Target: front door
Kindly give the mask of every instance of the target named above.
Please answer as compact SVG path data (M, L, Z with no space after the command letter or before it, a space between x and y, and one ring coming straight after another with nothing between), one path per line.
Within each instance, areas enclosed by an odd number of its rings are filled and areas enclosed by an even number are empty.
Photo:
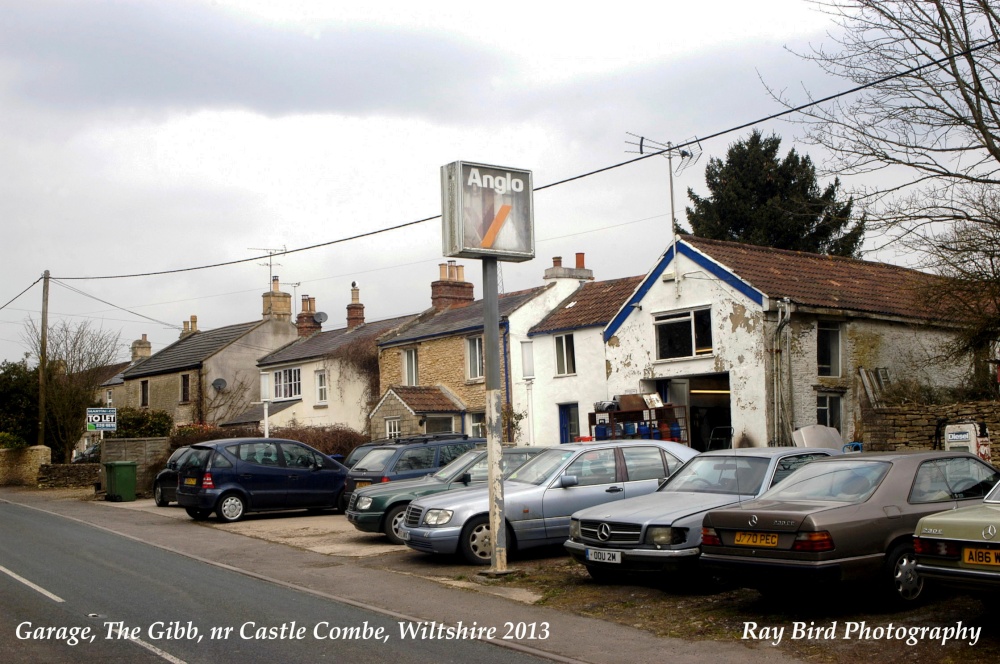
M577 402L572 404L562 404L558 406L559 410L559 418L560 444L575 442L579 435L579 410Z

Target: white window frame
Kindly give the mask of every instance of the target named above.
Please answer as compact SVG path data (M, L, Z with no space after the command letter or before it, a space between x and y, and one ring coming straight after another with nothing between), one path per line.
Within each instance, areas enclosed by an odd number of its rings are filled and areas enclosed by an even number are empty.
M657 360L670 360L709 356L714 353L714 338L711 319L711 307L703 307L682 311L661 312L653 315L654 337L654 347ZM691 354L661 355L661 344L660 335L662 330L669 326L681 325L687 325L690 333ZM708 313L708 324L706 329L699 330L696 319L703 313ZM700 333L707 333L709 338L700 337ZM703 342L700 348L698 341ZM704 346L705 342L708 342L708 346Z
M484 376L483 336L477 336L466 338L466 372L467 380L474 381L482 380Z
M521 346L522 374L523 378L533 378L535 374L533 348L533 341L522 341Z
M556 375L561 376L572 375L576 375L575 356L575 345L572 333L555 336L556 370Z
M273 394L274 400L292 399L301 397L301 372L300 368L290 368L277 370L273 372Z
M316 404L326 404L328 400L328 378L326 370L317 370L314 375L315 377L316 399Z
M113 401L113 391L112 389L108 389L107 391L106 389L106 404L107 406L111 406Z
M409 348L402 351L403 363L402 371L403 385L410 386L415 386L419 385L419 360L417 348Z
M817 375L824 377L840 377L842 373L842 327L840 323L835 321L821 321L817 321ZM820 364L820 353L825 345L828 346L829 358L829 364Z
M469 435L473 437L485 438L487 433L486 428L486 419L485 412L474 412L469 414Z
M843 400L841 394L829 392L817 392L817 424L832 427L843 433L842 429L843 411Z
M401 435L401 418L397 417L393 417L389 418L385 418L385 428L386 438L399 438Z

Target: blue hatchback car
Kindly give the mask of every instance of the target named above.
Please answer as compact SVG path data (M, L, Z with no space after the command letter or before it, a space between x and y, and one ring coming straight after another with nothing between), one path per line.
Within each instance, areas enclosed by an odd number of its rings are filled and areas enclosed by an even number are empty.
M178 469L177 501L194 520L205 520L214 512L222 522L238 521L248 512L274 510L335 508L343 493L348 469L332 458L300 442L280 439L236 438L190 445L191 452L184 457Z

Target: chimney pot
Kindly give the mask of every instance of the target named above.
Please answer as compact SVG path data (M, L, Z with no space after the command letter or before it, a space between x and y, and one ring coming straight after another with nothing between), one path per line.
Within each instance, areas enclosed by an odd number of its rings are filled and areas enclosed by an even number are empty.
M147 334L145 333L144 332L141 336L141 340L145 342L146 340L147 342Z
M562 267L562 257L553 257L553 267Z
M585 253L579 251L576 255L576 269L585 269Z
M448 279L448 266L445 262L439 265L439 280L444 281Z
M457 275L457 281L461 282L465 282L464 275L464 265L456 265Z
M271 292L280 292L280 277L276 275L272 277L271 286Z
M191 315L190 318L190 328L192 332L198 331L197 330L197 316L195 315Z

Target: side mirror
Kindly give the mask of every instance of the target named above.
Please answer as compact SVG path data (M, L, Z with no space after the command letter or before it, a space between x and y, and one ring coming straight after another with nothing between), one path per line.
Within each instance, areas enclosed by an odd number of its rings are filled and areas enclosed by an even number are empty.
M472 480L471 473L465 472L459 477L459 481L466 485L470 484Z
M561 488L568 488L573 486L577 486L579 483L577 476L573 475L564 475L560 477L560 482L559 484Z

